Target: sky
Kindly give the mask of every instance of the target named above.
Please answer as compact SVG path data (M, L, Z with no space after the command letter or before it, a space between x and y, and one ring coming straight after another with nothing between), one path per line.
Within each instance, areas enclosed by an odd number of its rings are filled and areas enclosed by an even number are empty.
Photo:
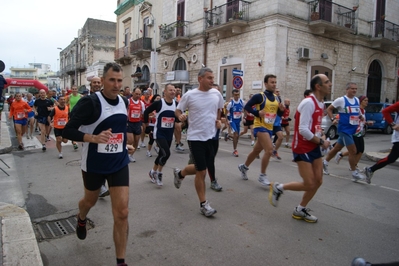
M79 30L83 27L88 18L99 19L109 21L116 22L116 16L114 13L117 7L117 0L70 0L66 1L46 0L16 0L12 1L1 1L0 30L0 60L4 62L6 66L5 73L8 73L10 67L28 67L30 63L41 63L50 64L52 70L59 71L59 48L63 49L68 46L77 35Z

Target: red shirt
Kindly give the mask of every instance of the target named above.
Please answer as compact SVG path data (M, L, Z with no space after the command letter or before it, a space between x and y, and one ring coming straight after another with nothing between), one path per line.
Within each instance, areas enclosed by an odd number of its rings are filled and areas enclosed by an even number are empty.
M128 116L129 122L140 122L142 117L142 111L143 113L142 107L142 103L139 99L137 104L135 104L131 97L129 100Z

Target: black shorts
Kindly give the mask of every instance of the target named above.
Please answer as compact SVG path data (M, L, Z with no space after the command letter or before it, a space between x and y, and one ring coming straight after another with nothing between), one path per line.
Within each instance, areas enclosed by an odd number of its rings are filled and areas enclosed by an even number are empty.
M38 123L43 124L47 126L49 126L49 123L47 117L39 116L34 117L36 118Z
M356 137L358 136L353 136L353 139L357 150L357 154L362 153L364 153L365 147L364 142L364 138L362 136Z
M107 180L108 185L109 187L120 186L129 186L129 169L128 165L127 165L115 173L109 174L104 174L92 173L84 172L82 169L82 175L84 183L84 185L87 190L94 191L100 189L105 180Z
M128 122L127 125L127 133L133 133L133 135L141 135L142 131L142 122Z
M214 144L212 139L205 141L188 141L189 148L191 153L194 164L197 171L202 171L207 169L209 164L214 164L215 153L214 150Z
M248 127L252 125L253 125L254 121L255 120L243 120L246 121L242 124L245 126L249 126Z
M288 124L281 124L281 128L285 128L286 127L290 125Z
M63 129L60 129L54 128L54 135L57 137L61 136L62 138Z

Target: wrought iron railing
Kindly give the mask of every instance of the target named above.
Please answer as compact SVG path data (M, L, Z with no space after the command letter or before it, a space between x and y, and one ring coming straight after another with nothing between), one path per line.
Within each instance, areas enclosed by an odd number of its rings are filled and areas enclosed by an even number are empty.
M179 20L167 25L163 24L159 26L160 32L160 43L161 43L167 40L179 37L188 37L190 32L190 22L188 21Z
M317 1L312 1L308 3L309 7L309 20L314 21L321 20L325 21L330 22L337 25L348 28L355 29L355 16L354 16L356 9L346 7L327 0L315 0Z
M206 29L214 26L221 25L233 20L241 20L248 21L250 18L249 8L250 2L242 0L234 0L220 6L218 6L210 10L207 10L204 12L205 26Z
M152 50L152 38L144 37L142 37L131 42L130 45L130 50L131 54L133 54L141 50Z
M384 21L371 21L370 32L370 36L374 38L379 37L381 37L395 41L399 41L399 25L398 25L386 20L382 20Z
M117 60L123 58L130 57L130 46L126 46L115 50L114 53L114 59Z

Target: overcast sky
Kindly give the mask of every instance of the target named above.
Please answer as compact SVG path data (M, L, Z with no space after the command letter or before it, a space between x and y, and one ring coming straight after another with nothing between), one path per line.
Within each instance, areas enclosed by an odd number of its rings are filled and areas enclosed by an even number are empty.
M65 1L43 0L8 0L6 1L1 1L0 10L0 59L5 63L6 67L5 72L10 72L9 67L28 67L28 63L45 63L51 65L52 70L56 71L59 70L58 62L60 50L56 49L59 47L63 49L68 46L77 35L79 29L81 29L88 18L99 19L109 21L116 22L116 15L114 14L117 4L117 0L104 0L100 1L88 0L71 0Z

